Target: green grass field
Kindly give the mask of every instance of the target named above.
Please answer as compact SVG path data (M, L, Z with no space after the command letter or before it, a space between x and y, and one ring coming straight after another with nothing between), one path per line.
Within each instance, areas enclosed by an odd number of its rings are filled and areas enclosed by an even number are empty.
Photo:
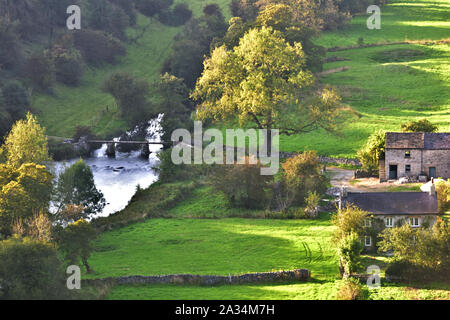
M179 286L173 285L137 286L123 285L115 287L107 294L106 299L115 300L183 300L187 299L192 300L203 300L207 299L216 300L335 300L342 280L328 281L313 281L304 283L286 284L238 285L234 286L229 285L212 287ZM450 300L450 287L434 284L427 286L406 286L402 284L383 283L381 288L367 291L366 298L370 300Z
M424 39L437 40L450 37L450 3L446 0L389 0L387 5L381 8L381 29L377 30L369 30L366 25L369 14L362 14L353 18L349 26L342 31L334 32L326 32L315 42L326 47L349 46L357 44L359 37L363 38L364 43L374 43L389 42L409 40L422 40Z
M355 117L344 126L340 136L336 136L323 132L315 132L308 134L280 138L280 149L286 151L292 151L308 149L317 150L321 154L339 157L354 157L358 149L363 145L370 134L380 129L400 131L402 124L409 121L426 118L438 125L441 132L448 132L450 128L450 44L430 46L414 45L399 45L357 49L328 53L328 56L336 56L350 60L324 64L326 70L346 66L351 68L346 71L328 75L321 80L337 87L345 103L349 105L359 113L359 117ZM379 62L379 58L389 57L405 50L416 51L423 54L409 58L405 57L405 61Z
M349 70L328 75L320 81L337 87L345 103L360 114L345 125L339 137L321 131L308 134L280 138L280 149L285 151L308 150L317 150L320 154L338 157L355 157L357 150L363 145L370 134L380 129L398 131L405 122L426 118L438 125L441 132L448 132L450 128L450 44L428 46L414 44L409 45L391 45L334 52L328 52L327 57L339 57L349 60L324 64L324 70L347 66ZM381 8L381 30L369 30L366 26L367 15L356 16L347 28L333 32L326 32L316 39L316 43L328 47L357 45L359 37L363 38L364 43L379 43L409 40L419 40L428 39L433 40L448 39L450 35L450 3L444 0L436 1L429 0L421 1L411 0L407 1L389 1L389 4Z
M335 251L330 242L332 232L334 227L330 224L328 214L324 214L320 220L282 220L230 218L224 219L153 219L116 230L103 233L95 245L95 251L89 260L95 271L89 278L103 278L112 276L173 274L182 273L223 275L305 268L310 269L314 277L336 277L338 273ZM304 247L303 243L307 243L313 255L306 255Z

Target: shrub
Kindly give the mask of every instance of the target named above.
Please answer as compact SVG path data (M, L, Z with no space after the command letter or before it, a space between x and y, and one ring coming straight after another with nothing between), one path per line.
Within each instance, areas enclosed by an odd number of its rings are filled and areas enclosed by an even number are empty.
M347 278L349 279L344 279L342 284L337 295L337 300L364 300L365 298L365 293L362 286L359 281L359 280L352 278Z
M1 89L1 98L6 110L11 116L13 120L17 120L24 117L27 109L30 104L30 98L28 93L26 89L20 82L16 81L10 81L5 84Z
M363 246L361 242L357 233L353 232L348 235L344 236L338 243L338 255L340 259L340 266L344 271L348 275L357 272L361 262L360 255L363 249Z
M325 176L321 174L321 166L318 158L316 152L312 151L308 151L288 159L282 165L283 169L284 179L288 188L294 193L294 204L304 204L309 191L310 192L315 192L321 194L325 192L327 187L327 180Z
M168 10L173 3L173 0L135 0L136 8L139 11L144 15L148 17L152 17L155 15Z
M129 18L125 11L121 7L114 4L107 0L89 0L88 4L89 8L87 18L88 25L92 28L98 30L102 30L106 32L119 39L124 40L126 39L126 28L130 25Z
M407 123L401 125L401 128L403 132L436 132L438 128L438 127L426 119L422 119L422 120L415 121L411 121Z
M83 29L73 33L74 45L81 53L84 59L88 64L97 65L101 65L104 63L109 63L113 64L117 62L117 57L126 55L126 50L119 40L110 35L108 35L100 31L94 31L86 29Z
M54 66L52 62L49 58L44 55L40 54L32 54L27 61L24 68L26 76L30 79L33 85L38 89L46 91L50 89L53 85L55 81L55 71Z
M212 186L215 190L223 192L233 206L238 207L242 207L252 209L258 209L263 208L266 204L268 199L267 190L272 177L261 175L261 169L262 165L258 162L257 164L250 164L250 160L247 156L244 164L223 165L217 168L217 171L211 179Z
M178 165L174 164L171 157L172 149L166 149L168 150L160 151L157 155L159 160L159 164L157 168L159 175L159 180L163 182L168 182L185 180L190 177L189 170L186 169L186 165L182 164Z
M84 68L82 59L81 55L79 51L75 49L68 49L63 47L59 45L57 45L52 48L46 51L45 54L52 62L55 68L56 80L70 86L74 86L78 85L80 81L83 74Z
M364 211L353 205L347 205L332 216L332 222L337 228L334 236L336 241L339 241L343 238L353 233L363 236L365 219L370 215L369 212Z
M318 213L318 207L320 199L320 196L314 191L315 192L308 191L308 195L305 199L306 209L305 207L305 212L308 217L313 218L317 217Z
M63 160L75 158L82 155L77 152L74 148L72 144L66 143L62 143L58 141L52 140L54 139L49 139L48 143L49 149L49 153L53 160L56 161L61 161Z
M192 12L185 3L181 3L177 4L173 10L167 10L160 13L159 14L159 18L160 22L167 25L176 26L184 25L192 16Z
M444 214L449 210L450 210L450 179L446 181L440 181L436 183L436 190L438 201L438 203L439 213Z
M102 86L102 91L111 94L119 107L122 116L130 125L134 125L151 116L150 103L147 99L147 95L149 90L149 83L144 79L137 78L126 72L116 72L107 78Z
M377 176L379 168L379 160L384 159L385 155L385 133L382 129L370 136L366 144L363 148L358 151L357 155L361 163L363 171L368 173L368 174Z
M58 256L58 252L53 244L28 238L22 238L15 237L0 242L0 299L10 299L14 300L25 299L65 299L70 298L69 291L66 287L65 282L65 276L62 263Z

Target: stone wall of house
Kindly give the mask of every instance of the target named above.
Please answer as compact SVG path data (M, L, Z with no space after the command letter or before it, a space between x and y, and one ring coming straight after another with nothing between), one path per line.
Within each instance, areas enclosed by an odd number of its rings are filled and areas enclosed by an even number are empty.
M87 284L92 284L105 282L115 284L175 284L198 285L213 285L232 284L255 283L275 282L286 281L306 281L310 279L310 271L306 269L297 269L290 271L269 272L261 273L252 273L235 276L195 275L188 274L170 275L148 276L131 276L117 277L98 279L89 279L83 280Z
M389 165L397 165L397 177L418 176L423 172L428 175L430 167L436 167L436 177L450 178L450 150L431 150L409 149L387 149L385 153L385 169L386 179L389 179ZM406 165L410 165L411 170L406 173ZM410 152L410 157L405 157L406 150Z
M397 165L397 177L412 176L418 176L421 172L421 156L422 151L415 149L387 149L385 152L385 166L386 178L389 179L389 165ZM411 165L411 170L408 174L406 171L406 165ZM405 157L405 152L410 151L410 158Z
M423 164L425 173L429 173L429 167L436 167L436 178L441 177L446 179L450 179L450 150L423 150Z

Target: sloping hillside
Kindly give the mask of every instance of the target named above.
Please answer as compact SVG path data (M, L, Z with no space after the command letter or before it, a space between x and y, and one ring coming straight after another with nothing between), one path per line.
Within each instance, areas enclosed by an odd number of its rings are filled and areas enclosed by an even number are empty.
M143 34L136 44L127 44L127 54L118 65L106 65L102 68L90 68L85 74L79 87L73 88L59 84L55 86L53 96L41 94L33 95L32 107L39 112L39 117L42 123L47 129L47 133L52 136L71 137L76 126L81 125L91 126L96 134L104 134L126 128L126 123L117 115L117 109L111 96L101 92L100 87L105 78L110 74L116 71L126 71L152 82L157 79L162 65L170 50L173 39L177 33L181 31L182 27L172 27L164 25L155 19L151 19L139 14L137 29L129 29L128 33L132 37ZM187 3L196 17L202 13L202 8L209 3L216 3L220 5L224 14L228 19L230 15L228 6L229 0L206 1L202 0L176 0L175 3ZM108 112L105 110L108 105Z

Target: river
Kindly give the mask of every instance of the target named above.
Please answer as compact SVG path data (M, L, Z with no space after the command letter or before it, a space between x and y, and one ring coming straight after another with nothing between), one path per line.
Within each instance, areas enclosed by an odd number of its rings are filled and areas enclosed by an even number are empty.
M134 151L127 153L116 152L116 158L110 158L106 156L106 144L99 149L94 151L92 157L83 159L92 170L96 187L102 192L106 201L106 205L102 212L96 215L96 217L107 216L125 208L132 197L135 193L137 185L143 188L147 188L158 179L157 172L153 169L158 163L156 152L162 148L162 145L150 145L150 149L151 153L149 159L143 159L140 155L140 151ZM147 141L160 141L159 135L155 133L159 125L158 120L149 121L148 136ZM55 162L52 170L56 177L65 167L71 165L79 159L77 159Z

